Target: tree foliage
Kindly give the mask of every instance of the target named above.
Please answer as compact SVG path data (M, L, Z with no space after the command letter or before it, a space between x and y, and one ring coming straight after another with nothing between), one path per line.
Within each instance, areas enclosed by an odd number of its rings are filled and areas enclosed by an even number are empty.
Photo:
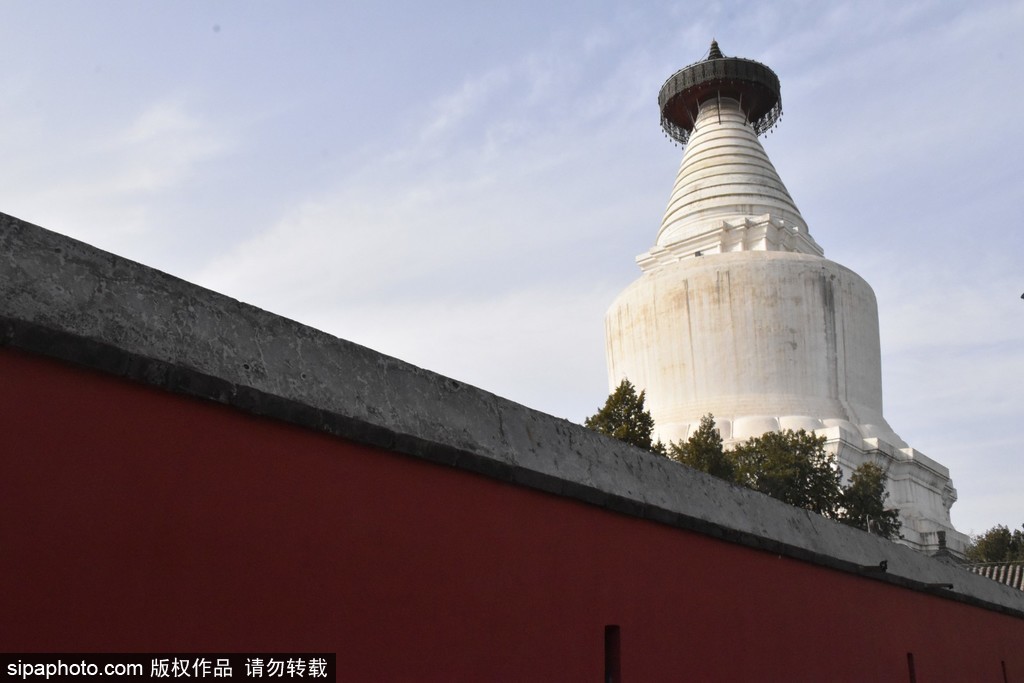
M827 517L890 539L898 538L901 526L898 510L886 510L885 471L875 463L864 463L853 472L849 485L842 486L842 473L834 456L825 450L825 438L803 431L770 432L743 442L726 452L712 414L703 417L697 430L684 442L672 442L667 449L669 457L693 468L764 493L790 504L819 513Z
M1024 561L1024 530L1018 529L1012 531L1004 525L997 525L980 535L972 537L971 543L966 551L966 556L969 561L977 563L1006 562Z
M794 506L813 511L833 519L838 519L842 490L841 483L842 475L833 456L824 449L825 438L801 430L795 431L769 432L741 443L731 451L737 482Z
M855 469L847 486L842 486L842 474L834 455L825 450L825 438L803 430L771 432L747 440L726 451L712 414L703 416L698 427L686 441L672 442L667 447L659 441L652 444L654 420L645 406L645 391L637 392L633 384L624 378L597 413L585 420L585 426L635 446L656 452L695 469L766 494L784 502L890 539L899 538L901 525L898 510L886 509L885 470L873 463L866 463ZM1024 534L1017 530L1003 546L1013 546L1024 560ZM979 541L982 547L996 546L997 540Z
M732 460L724 452L722 439L715 423L713 415L707 414L701 420L698 429L684 442L671 442L668 447L668 456L672 459L698 470L729 481L735 481L735 467Z
M635 388L627 379L623 379L598 412L584 421L586 427L641 448L658 452L664 452L664 446L659 442L652 445L652 436L654 421L649 411L645 409L645 391L640 391L638 395Z
M843 488L839 520L845 524L891 539L899 538L902 524L899 519L899 510L885 509L885 502L888 495L885 489L886 473L883 468L873 462L866 462L855 469L851 476L850 484Z

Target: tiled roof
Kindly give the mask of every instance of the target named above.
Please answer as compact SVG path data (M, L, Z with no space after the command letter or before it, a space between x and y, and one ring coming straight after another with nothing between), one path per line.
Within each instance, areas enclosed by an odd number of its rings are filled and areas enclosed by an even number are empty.
M971 565L968 568L973 572L994 580L1000 583L1019 589L1024 590L1024 561L1019 561L1015 562L988 563Z

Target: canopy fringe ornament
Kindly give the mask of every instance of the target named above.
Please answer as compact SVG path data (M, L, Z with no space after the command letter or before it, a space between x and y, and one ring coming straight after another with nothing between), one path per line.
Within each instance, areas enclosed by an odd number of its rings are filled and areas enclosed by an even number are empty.
M713 40L707 58L684 67L667 79L661 89L658 98L662 127L668 137L683 146L688 142L700 105L707 101L726 97L738 100L748 123L759 137L775 127L782 115L781 88L777 75L767 66L753 60L724 56L715 40Z

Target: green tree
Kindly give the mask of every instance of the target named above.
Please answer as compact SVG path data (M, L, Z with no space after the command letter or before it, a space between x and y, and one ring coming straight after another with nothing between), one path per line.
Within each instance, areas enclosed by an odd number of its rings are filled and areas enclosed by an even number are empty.
M702 418L698 427L686 441L669 443L668 455L671 459L712 475L728 481L735 481L735 467L732 460L725 452L720 434L716 427L713 415L709 413Z
M824 450L825 437L816 436L802 429L798 431L769 432L739 444L729 453L735 468L737 482L794 506L813 511L833 519L837 519L842 492L841 483L842 475L833 456Z
M978 563L1024 561L1024 531L1017 529L1012 531L1004 525L997 525L984 533L973 537L965 553L968 561Z
M839 520L843 523L889 539L895 539L900 537L901 524L898 510L885 509L885 501L888 495L885 490L886 473L883 468L873 462L865 462L853 471L849 485L843 487Z
M664 447L660 441L656 444L652 444L652 434L654 421L649 411L645 409L645 391L637 393L635 388L627 379L623 379L614 392L609 396L604 405L596 414L586 419L585 426L599 432L647 450L654 450L657 446L664 452Z
M725 451L712 414L703 417L697 430L684 442L674 442L669 445L668 456L675 461L764 493L789 504L816 512L824 516L890 539L900 538L901 524L898 510L886 510L885 470L873 463L864 463L853 472L849 486L842 486L842 473L834 456L825 450L825 438L803 431L770 432L743 442L730 451Z

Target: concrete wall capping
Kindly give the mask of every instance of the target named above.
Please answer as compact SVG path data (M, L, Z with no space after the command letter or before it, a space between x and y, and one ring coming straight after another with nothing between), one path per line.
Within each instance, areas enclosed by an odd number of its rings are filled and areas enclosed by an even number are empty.
M1024 592L700 473L465 384L384 355L6 215L0 213L0 345L41 354L178 393L212 401L334 435L632 515L798 559L962 601L1024 618ZM871 570L884 560L888 563L887 572Z

